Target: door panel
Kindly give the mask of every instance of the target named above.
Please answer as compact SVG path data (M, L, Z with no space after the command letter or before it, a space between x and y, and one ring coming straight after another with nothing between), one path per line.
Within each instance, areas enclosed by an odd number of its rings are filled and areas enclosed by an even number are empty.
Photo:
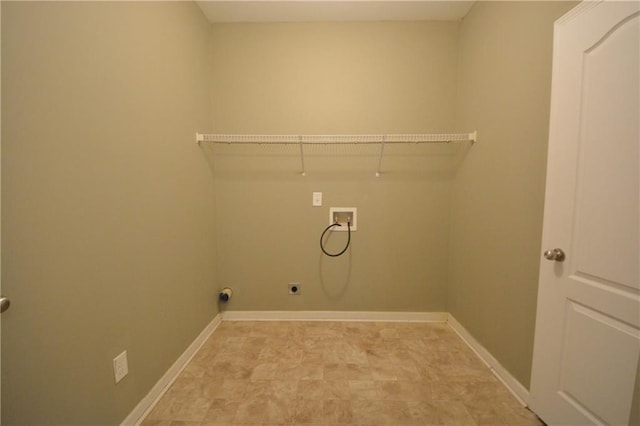
M584 3L556 22L554 38L554 60L546 199L543 232L543 248L548 249L560 248L567 253L564 261L545 261L541 263L530 403L531 408L550 425L628 424L631 418L640 347L640 150L640 85L640 22L638 2L614 2Z
M638 94L638 62L639 16L635 16L625 20L585 52L583 70L581 126L578 143L579 157L576 204L576 228L573 234L574 268L581 273L635 289L639 288L638 250L638 232L639 189L638 182L638 98L629 94Z
M628 373L636 369L638 337L636 330L625 323L605 315L598 311L569 300L566 306L566 319L562 360L562 374L559 392L562 397L591 417L601 419L606 423L616 425L623 425L627 423L631 407L631 400L636 377ZM609 368L605 369L601 368L602 360L607 360ZM583 356L594 353L600 354L598 358ZM616 390L613 392L603 392L603 390Z

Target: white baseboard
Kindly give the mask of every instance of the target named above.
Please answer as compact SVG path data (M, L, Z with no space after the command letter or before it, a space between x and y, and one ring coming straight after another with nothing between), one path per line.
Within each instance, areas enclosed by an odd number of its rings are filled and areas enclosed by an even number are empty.
M444 312L388 312L366 311L227 311L222 314L223 321L340 321L387 322L428 322L443 323L447 322L448 317L448 313Z
M201 347L222 321L222 317L219 313L213 319L196 338L179 358L174 363L127 417L122 421L121 426L139 425L151 411L160 399L166 392Z
M529 391L502 366L497 359L492 356L489 351L482 346L451 314L449 314L447 323L477 355L488 367L494 374L507 388L523 406L527 406L529 398Z

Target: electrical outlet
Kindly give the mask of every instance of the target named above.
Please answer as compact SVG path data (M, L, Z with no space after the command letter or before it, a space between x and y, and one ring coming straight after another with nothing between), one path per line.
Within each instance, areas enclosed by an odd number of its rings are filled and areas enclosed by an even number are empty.
M288 291L289 295L299 295L301 290L301 286L300 283L289 283L288 287Z
M115 380L116 383L120 382L128 373L127 351L125 350L119 355L113 359L113 364Z

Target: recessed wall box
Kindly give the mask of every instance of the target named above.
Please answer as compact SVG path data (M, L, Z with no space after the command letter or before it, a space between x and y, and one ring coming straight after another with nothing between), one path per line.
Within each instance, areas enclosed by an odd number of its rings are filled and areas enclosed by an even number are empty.
M357 231L357 208L353 207L330 207L330 213L329 224L339 223L342 226L336 226L330 229L333 231L343 232L347 232L348 228L347 223L350 223L350 231Z

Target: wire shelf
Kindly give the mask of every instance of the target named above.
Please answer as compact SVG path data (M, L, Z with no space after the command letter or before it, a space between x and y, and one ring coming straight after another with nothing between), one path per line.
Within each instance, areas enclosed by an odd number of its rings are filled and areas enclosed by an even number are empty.
M196 142L243 144L346 144L371 144L394 143L443 143L468 141L475 142L477 138L477 134L475 131L470 133L450 133L428 134L385 134L329 135L266 135L244 134L196 134Z
M469 141L473 143L477 141L477 131L468 133L407 134L364 134L342 135L274 135L242 134L206 134L196 133L196 140L198 144L204 142L218 144L259 145L298 145L301 165L301 174L305 176L305 157L304 146L311 145L319 146L326 145L379 145L379 156L376 176L380 176L385 145L390 144L413 144L462 142Z

